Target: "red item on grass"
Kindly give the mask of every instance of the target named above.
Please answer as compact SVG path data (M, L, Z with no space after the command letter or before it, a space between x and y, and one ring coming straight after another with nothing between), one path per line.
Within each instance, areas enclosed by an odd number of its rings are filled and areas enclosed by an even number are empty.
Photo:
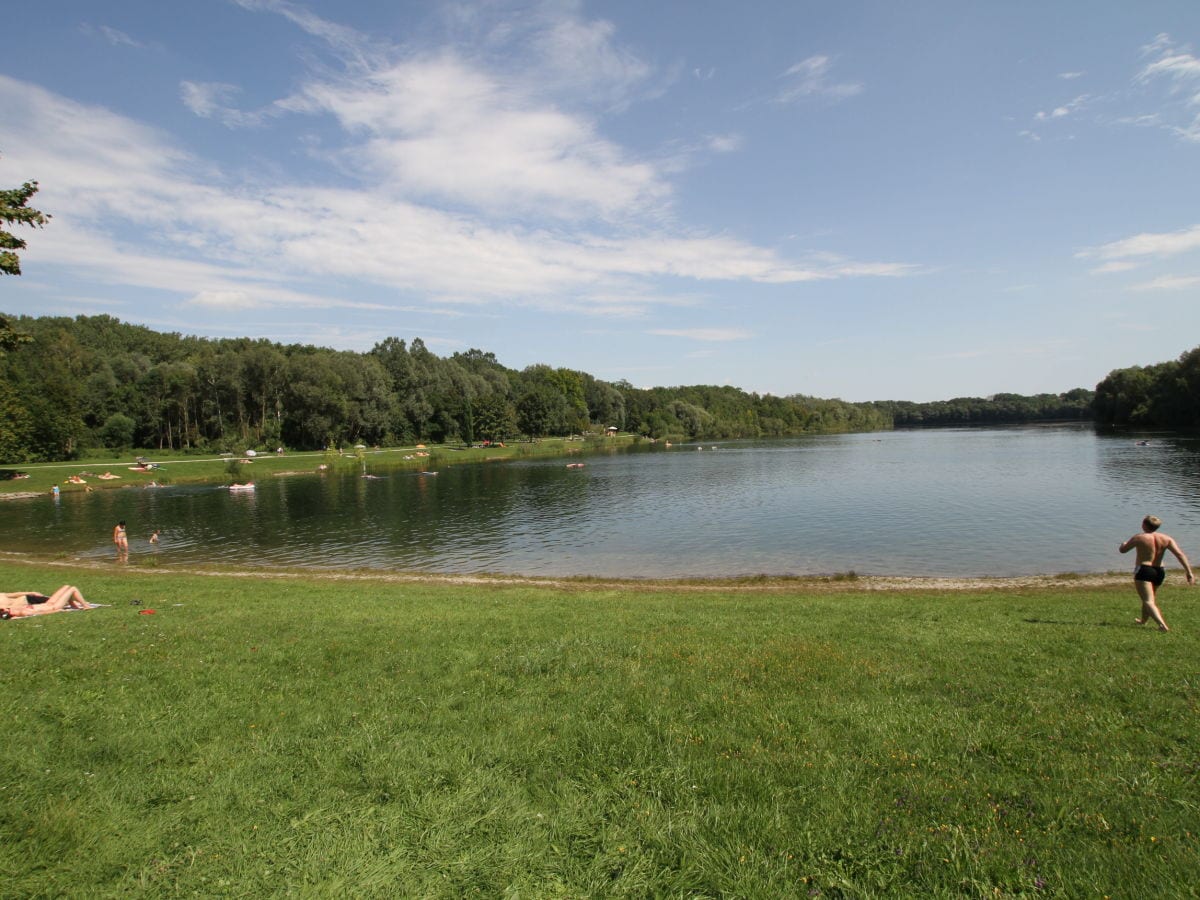
M146 615L155 614L156 611L153 609L142 609L138 611L138 615Z

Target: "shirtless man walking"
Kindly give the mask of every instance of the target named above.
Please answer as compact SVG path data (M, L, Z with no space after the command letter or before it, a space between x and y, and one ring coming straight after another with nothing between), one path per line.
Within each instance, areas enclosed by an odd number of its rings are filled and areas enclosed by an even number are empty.
M1188 585L1195 584L1194 574L1186 556L1175 540L1168 535L1157 533L1162 523L1157 516L1149 515L1142 522L1143 531L1133 536L1119 546L1119 551L1123 553L1137 549L1134 583L1142 603L1142 616L1134 621L1138 624L1144 624L1151 619L1157 623L1160 631L1165 632L1169 630L1156 604L1156 589L1163 583L1165 572L1162 563L1165 552L1170 551L1184 567Z

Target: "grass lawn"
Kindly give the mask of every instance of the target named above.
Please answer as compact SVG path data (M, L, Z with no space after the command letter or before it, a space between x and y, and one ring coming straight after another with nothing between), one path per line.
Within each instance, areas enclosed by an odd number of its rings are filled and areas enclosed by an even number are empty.
M1163 592L1170 635L1132 626L1137 604L1131 586L961 592L867 591L852 582L758 590L495 584L183 575L0 562L5 588L49 590L70 581L107 608L1 623L0 896L673 897L1197 897L1200 820L1200 610L1177 578Z

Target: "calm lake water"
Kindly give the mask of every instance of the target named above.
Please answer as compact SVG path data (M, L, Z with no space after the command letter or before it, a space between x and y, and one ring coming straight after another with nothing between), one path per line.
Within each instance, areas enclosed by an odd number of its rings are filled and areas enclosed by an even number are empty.
M372 480L347 474L266 479L250 494L235 494L214 486L109 490L6 502L0 534L7 549L43 556L112 559L111 528L119 518L129 522L132 559L168 566L212 562L250 567L360 568L434 572L620 576L711 576L839 573L963 576L1112 571L1131 565L1115 549L1150 511L1164 518L1166 530L1200 558L1200 439L1152 434L1150 446L1137 446L1134 435L1102 436L1085 426L986 429L945 429L682 446L644 446L584 457L584 469L568 469L561 458L444 467L437 476L382 471ZM154 529L162 530L161 545L146 542Z

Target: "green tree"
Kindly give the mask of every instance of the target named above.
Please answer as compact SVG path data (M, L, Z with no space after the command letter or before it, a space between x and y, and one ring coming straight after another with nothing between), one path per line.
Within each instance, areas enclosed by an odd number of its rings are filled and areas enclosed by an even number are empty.
M531 386L517 403L517 422L520 429L532 439L554 433L562 433L565 427L567 412L567 403L561 393L553 387L545 383Z
M22 187L10 190L0 190L0 221L6 225L17 224L41 227L49 220L50 216L28 206L28 200L38 191L38 182L33 181L25 183ZM26 242L5 229L0 229L0 274L21 275L19 259L14 251L26 248Z
M21 399L20 392L13 387L7 373L3 371L3 358L0 356L0 462L13 463L29 461L34 429L33 419L28 409Z
M6 226L13 224L28 225L32 227L41 227L49 220L50 216L28 206L28 201L38 189L37 181L33 181L11 190L0 190L0 223ZM0 274L21 275L19 259L15 251L26 248L26 242L4 228L0 228ZM14 349L21 343L28 341L28 337L16 331L7 317L0 314L0 353Z
M491 394L481 398L473 404L473 416L474 432L478 437L492 441L503 441L518 430L515 407L504 397L498 394Z
M106 420L100 430L99 435L105 447L114 450L124 450L132 446L136 423L133 419L120 413L115 413Z
M1113 371L1097 385L1095 400L1095 415L1098 423L1111 425L1140 425L1145 424L1154 379L1150 370L1135 366Z

